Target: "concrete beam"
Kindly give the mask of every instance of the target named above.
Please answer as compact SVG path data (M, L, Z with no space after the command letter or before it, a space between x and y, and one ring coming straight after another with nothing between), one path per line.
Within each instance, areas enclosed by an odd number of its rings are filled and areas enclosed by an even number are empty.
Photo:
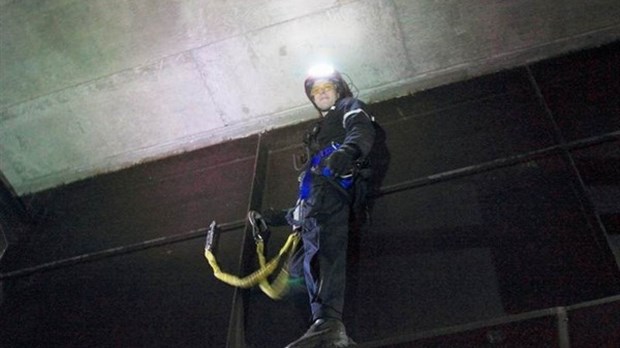
M432 87L528 63L573 50L600 45L620 38L620 9L613 0L498 1L407 1L403 0L313 1L311 6L302 0L230 1L146 1L96 0L92 1L59 0L53 1L5 1L0 4L0 169L18 194L26 194L138 163L303 121L315 116L300 87L308 67L316 61L329 60L352 78L362 98L371 102L397 97Z

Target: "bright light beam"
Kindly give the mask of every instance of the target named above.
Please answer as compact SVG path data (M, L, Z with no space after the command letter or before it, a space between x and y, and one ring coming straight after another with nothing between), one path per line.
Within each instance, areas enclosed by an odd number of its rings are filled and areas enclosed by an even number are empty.
M309 76L314 77L322 77L331 76L334 72L335 71L332 65L328 64L317 64L309 69L308 74Z

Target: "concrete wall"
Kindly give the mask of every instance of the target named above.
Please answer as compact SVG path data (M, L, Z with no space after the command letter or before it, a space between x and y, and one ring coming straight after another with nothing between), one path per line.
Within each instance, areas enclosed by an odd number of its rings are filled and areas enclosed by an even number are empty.
M300 0L231 1L105 0L79 1L72 0L20 1L0 1L0 170L17 193L21 195L145 161L313 118L300 86L308 67L319 60L329 60L352 77L362 97L369 101L377 101L556 55L567 51L613 41L620 37L620 8L615 0L564 0L544 1L526 0L430 1L387 0L375 1L317 0L310 3Z

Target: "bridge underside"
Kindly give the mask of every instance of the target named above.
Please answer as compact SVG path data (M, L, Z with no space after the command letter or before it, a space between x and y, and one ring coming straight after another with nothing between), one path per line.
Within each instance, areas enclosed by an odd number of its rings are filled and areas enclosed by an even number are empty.
M392 161L373 209L373 226L351 237L346 323L350 335L364 347L461 347L478 346L611 347L620 340L620 197L620 44L616 43L371 105L386 132ZM204 234L213 219L229 227L220 237L218 259L224 270L244 275L256 268L252 239L248 237L244 220L247 209L286 208L294 202L297 176L292 159L308 122L144 164L23 197L14 197L3 187L0 227L3 232L1 270L0 345L4 347L43 346L95 346L280 347L302 334L308 324L305 294L293 293L288 301L272 301L257 290L236 290L216 280L203 256ZM289 233L288 228L274 228L268 252L273 255Z

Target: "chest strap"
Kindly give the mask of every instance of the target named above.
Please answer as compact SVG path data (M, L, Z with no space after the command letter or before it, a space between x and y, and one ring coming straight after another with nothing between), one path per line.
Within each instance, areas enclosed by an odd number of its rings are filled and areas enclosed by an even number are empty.
M310 194L313 174L324 176L328 182L334 184L337 188L348 196L347 189L349 189L353 184L354 175L352 174L335 178L334 177L329 168L323 165L324 161L323 160L337 150L341 145L332 141L332 144L319 151L311 158L310 163L305 171L301 174L300 179L299 193L298 197L303 200L308 198Z

